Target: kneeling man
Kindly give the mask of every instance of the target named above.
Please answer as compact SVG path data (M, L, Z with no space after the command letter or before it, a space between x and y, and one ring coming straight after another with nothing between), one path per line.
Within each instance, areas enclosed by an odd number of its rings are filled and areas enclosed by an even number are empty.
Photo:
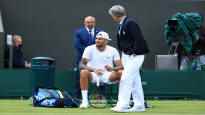
M88 81L90 80L94 83L98 82L96 81L98 80L103 83L109 84L115 81L119 81L121 76L121 72L123 68L122 63L121 65L120 57L118 52L114 47L107 45L108 41L112 39L109 38L109 35L105 32L101 31L103 32L99 32L96 36L96 44L89 46L85 49L83 54L82 59L80 75L80 84L82 96L82 102L80 106L80 108L85 108L89 107L88 96Z

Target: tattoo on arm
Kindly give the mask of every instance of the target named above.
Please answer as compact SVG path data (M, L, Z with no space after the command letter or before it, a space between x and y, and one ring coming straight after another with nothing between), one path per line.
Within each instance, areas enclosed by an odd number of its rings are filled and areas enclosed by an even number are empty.
M85 58L84 57L81 61L80 65L80 69L86 69L92 72L96 70L95 69L88 66L87 65L87 64L89 60Z
M123 64L122 66L121 60L116 60L115 62L114 60L115 67L112 69L115 71L122 70L123 68Z

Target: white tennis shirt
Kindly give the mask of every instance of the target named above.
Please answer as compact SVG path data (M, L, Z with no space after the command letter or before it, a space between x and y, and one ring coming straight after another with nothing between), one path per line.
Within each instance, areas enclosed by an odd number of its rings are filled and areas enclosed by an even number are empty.
M91 45L85 48L82 58L88 59L88 61L87 65L90 67L97 69L101 69L106 70L105 67L107 65L115 66L113 62L117 60L120 60L119 51L118 53L117 49L111 46L107 45L104 51L99 51L96 46L95 44L93 45Z

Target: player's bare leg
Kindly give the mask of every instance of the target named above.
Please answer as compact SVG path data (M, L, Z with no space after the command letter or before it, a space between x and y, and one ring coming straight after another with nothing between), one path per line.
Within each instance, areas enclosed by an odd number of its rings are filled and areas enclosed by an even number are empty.
M91 78L91 76L92 76L90 71L86 70L82 69L84 70L81 70L80 75L80 84L81 90L87 90L88 88L88 83Z
M111 76L110 74L109 80L114 82L115 81L120 81L121 76L122 74L122 70L117 70L119 71L112 71Z
M90 71L86 70L81 70L80 75L80 84L82 96L82 102L80 106L80 108L88 108L89 105L88 100L88 86L89 78L90 80L92 76Z

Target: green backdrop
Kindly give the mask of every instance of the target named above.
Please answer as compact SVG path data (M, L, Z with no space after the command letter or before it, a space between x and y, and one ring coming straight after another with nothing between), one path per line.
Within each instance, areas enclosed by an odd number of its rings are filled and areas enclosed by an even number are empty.
M142 75L142 80L144 91L146 98L186 98L205 99L205 71L161 71L147 70L143 70ZM35 77L31 70L0 70L0 97L4 98L13 97L20 97L22 96L27 97L31 96L33 77ZM71 70L57 70L55 74L54 84L56 88L58 88L63 89L72 93L75 91L75 72ZM117 86L114 86L114 89L112 94L117 96Z

